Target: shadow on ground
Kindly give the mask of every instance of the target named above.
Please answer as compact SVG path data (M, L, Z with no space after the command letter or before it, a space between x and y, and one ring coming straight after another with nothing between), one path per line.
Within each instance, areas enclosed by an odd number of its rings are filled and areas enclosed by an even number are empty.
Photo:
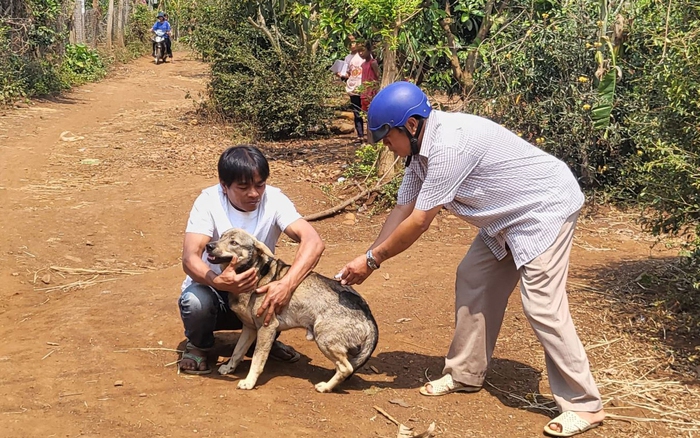
M425 382L416 377L422 374L421 370L442 370L444 363L444 357L401 351L389 351L374 355L367 364L346 381L336 388L335 392L341 394L375 388L400 389L419 389ZM553 399L538 395L541 376L540 371L518 361L494 358L491 364L484 389L506 406L541 413L542 409L529 409L525 400L531 399L534 394L538 394L536 404L554 407ZM308 381L311 387L317 383L331 378L334 372L331 362L324 359L316 364L307 356L302 354L299 361L291 364L270 360L265 364L265 370L257 382L257 386L265 385L274 377L281 374ZM238 337L238 332L217 332L215 346L210 353L209 364L213 372L202 376L207 378L236 381L245 377L249 371L250 359L246 358L232 375L220 375L217 370L219 363L215 363L217 357L230 357ZM366 379L362 376L375 375L370 365L380 370L381 374L390 378L389 382L379 382ZM182 340L176 349L184 351L186 346L186 340Z

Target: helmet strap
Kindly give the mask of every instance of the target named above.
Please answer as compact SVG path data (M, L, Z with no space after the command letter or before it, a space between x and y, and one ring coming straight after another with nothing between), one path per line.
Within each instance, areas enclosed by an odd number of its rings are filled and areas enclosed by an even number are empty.
M409 166L413 156L418 154L420 150L419 148L418 139L422 130L425 119L423 118L419 118L418 123L415 134L411 134L405 126L400 127L409 139L411 150L411 154L407 158L405 163L405 167Z

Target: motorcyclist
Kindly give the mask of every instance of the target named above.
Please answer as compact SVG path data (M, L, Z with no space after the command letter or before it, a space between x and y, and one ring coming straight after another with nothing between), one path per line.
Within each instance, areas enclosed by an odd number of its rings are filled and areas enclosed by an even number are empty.
M165 42L167 54L172 58L171 43L170 37L171 35L171 27L169 23L165 18L165 14L162 12L157 13L157 21L153 26L151 30L154 34L159 30L165 32ZM152 47L153 47L153 56L155 57L156 44L154 40Z

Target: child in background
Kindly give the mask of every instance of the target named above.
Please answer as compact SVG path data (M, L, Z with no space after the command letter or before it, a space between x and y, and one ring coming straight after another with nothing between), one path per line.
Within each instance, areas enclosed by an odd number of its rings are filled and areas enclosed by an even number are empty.
M377 93L379 89L379 79L381 75L378 63L374 58L372 52L371 42L367 41L364 46L363 50L359 54L364 61L361 66L362 70L361 83L361 91L360 95L361 105L361 109L366 112L368 110L370 102Z
M365 141L364 128L364 122L362 116L360 89L361 89L363 72L362 66L365 61L360 55L364 50L364 47L351 41L351 54L346 58L347 70L346 91L350 98L353 113L354 121L357 137L356 142L361 143Z

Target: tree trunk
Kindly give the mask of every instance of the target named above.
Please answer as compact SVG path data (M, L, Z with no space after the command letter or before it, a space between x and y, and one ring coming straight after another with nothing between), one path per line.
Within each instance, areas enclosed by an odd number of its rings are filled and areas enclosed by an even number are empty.
M398 38L399 28L400 24L397 24L392 31L392 37L385 38L383 44L383 67L382 76L380 84L380 89L396 81L398 74L398 69L396 63L397 56L396 55L396 48L392 46L392 41L394 41Z
M392 31L392 38L385 38L383 48L383 67L382 76L380 84L380 89L396 81L399 75L398 69L396 63L396 49L391 46L391 40L396 41L399 32L400 24L398 22ZM388 180L391 180L397 172L398 168L393 165L397 156L384 146L379 150L378 169L379 175L387 175Z
M118 2L117 12L116 41L118 46L123 47L124 45L124 6L125 0L117 0Z
M114 7L114 0L109 0L108 4L107 21L106 39L107 47L110 51L112 48L112 39L113 29Z
M487 37L493 22L492 16L495 0L488 0L484 9L484 16L476 37L475 42L477 46L471 49L466 60L466 70L470 77L471 78L476 68L476 64L478 57L478 45Z
M450 9L450 2L448 1L445 5L445 9L446 17L439 20L439 23L446 37L450 53L450 64L455 78L460 84L463 94L469 88L473 87L473 81L472 72L463 70L458 55L458 49L455 44L455 38L450 27L452 16Z
M81 44L85 42L85 31L84 12L83 14L84 6L84 0L75 0L73 12L73 26L71 34L72 38L70 38L71 42L75 44Z
M92 13L91 15L92 23L91 23L93 35L92 42L93 48L97 47L99 35L99 24L101 13L99 4L99 0L93 0L92 5Z
M382 146L379 152L378 169L378 175L386 175L386 180L390 180L393 179L400 169L401 164L400 160L396 161L397 155L389 150L387 147L382 145ZM397 165L394 165L395 160Z

